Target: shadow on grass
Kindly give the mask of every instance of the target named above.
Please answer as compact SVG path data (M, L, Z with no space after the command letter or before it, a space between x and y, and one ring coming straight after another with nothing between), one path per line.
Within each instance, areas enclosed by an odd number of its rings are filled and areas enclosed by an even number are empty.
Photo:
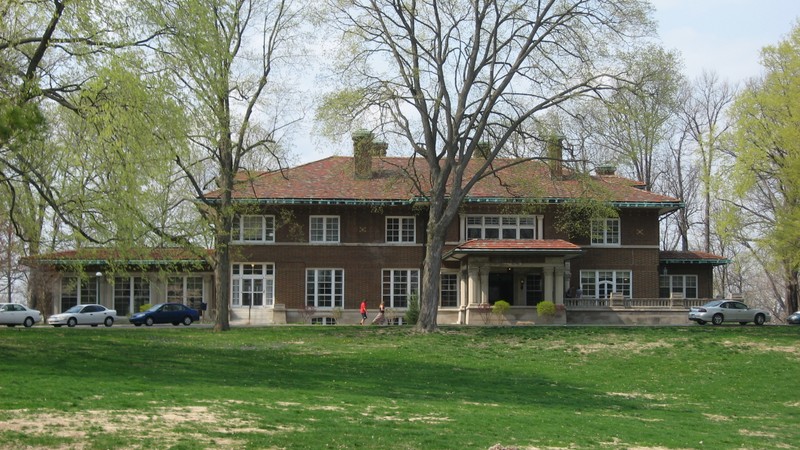
M551 338L549 332L523 334L522 347L511 349L489 339L502 340L505 335L520 339L520 332L481 330L463 334L424 336L401 330L359 329L296 329L290 330L252 329L220 334L203 330L154 329L143 332L136 330L35 330L41 333L26 343L38 347L33 355L23 342L0 346L3 367L0 371L5 381L22 385L37 383L35 396L4 390L4 408L25 407L83 407L98 393L103 394L105 407L113 408L119 394L142 392L147 396L188 403L199 398L210 400L246 400L273 390L287 397L317 398L333 396L351 402L369 402L377 398L389 398L410 403L450 401L472 404L501 404L507 407L567 407L574 410L610 409L635 410L641 406L637 399L610 397L585 385L564 382L553 377L557 367L540 370L536 365L554 363L529 359L526 351Z

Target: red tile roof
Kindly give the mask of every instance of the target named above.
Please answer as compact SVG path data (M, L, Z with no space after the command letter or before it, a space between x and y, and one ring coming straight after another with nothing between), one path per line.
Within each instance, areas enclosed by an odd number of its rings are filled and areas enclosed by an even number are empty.
M466 242L455 248L459 249L468 250L476 249L499 250L559 250L570 251L581 250L580 246L564 240L559 239L541 240L500 240L474 239Z
M428 176L427 163L420 158L376 157L372 158L372 177L368 179L357 179L354 175L354 159L350 157L339 157L335 156L285 170L273 172L242 172L237 175L237 181L232 198L243 201L276 202L281 200L334 201L358 200L365 201L407 201L426 197L431 185ZM493 166L502 169L478 182L470 191L467 201L498 200L515 198L560 201L578 198L594 198L603 201L652 204L672 208L681 206L680 200L640 189L640 182L615 176L592 176L590 184L572 177L555 181L550 175L549 168L543 161L531 160L496 159ZM465 178L475 173L484 159L474 159L470 162ZM413 185L410 173L417 174L420 181L419 187ZM206 197L212 199L219 195L212 191Z
M23 258L21 262L27 266L73 264L84 264L101 265L110 263L128 265L153 265L176 264L200 264L205 265L204 255L199 255L183 248L143 248L122 250L102 248L83 248L83 249L63 251L31 256ZM201 250L208 254L213 250Z
M535 254L546 255L576 256L583 251L581 247L572 243L561 239L539 240L498 240L474 239L459 245L444 254L443 259L449 259L451 258L456 260L472 254L479 254L483 255L492 254L523 254L528 255L533 253Z
M728 264L730 260L722 256L710 253L699 251L661 251L659 255L659 259L664 262L681 263L693 263L716 264Z

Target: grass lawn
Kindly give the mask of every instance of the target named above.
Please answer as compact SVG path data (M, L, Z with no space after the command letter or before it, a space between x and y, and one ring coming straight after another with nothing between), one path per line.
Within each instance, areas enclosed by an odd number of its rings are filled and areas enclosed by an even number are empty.
M112 328L0 328L0 448L176 448L314 448L487 449L498 444L498 448L795 448L800 442L800 327L718 326L714 327L484 327L443 328L441 334L417 335L407 328L343 326L240 328L222 334L196 327Z

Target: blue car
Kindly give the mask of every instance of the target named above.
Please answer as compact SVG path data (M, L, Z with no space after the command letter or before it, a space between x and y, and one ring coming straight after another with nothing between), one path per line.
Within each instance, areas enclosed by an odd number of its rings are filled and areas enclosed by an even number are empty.
M154 305L146 311L134 314L129 319L130 323L139 326L143 325L150 326L157 323L170 323L176 326L181 323L186 326L190 325L194 321L200 321L200 315L198 311L185 305L178 303L163 303Z

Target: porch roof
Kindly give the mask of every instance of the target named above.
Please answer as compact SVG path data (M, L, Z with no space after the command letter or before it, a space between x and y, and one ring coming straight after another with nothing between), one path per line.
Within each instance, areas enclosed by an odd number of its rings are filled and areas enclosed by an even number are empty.
M659 256L660 264L705 264L717 266L718 265L726 265L731 263L731 260L722 256L700 251L661 251Z
M503 240L473 239L457 246L443 255L443 260L458 260L471 255L480 255L484 256L497 255L509 256L552 255L564 256L570 258L580 255L583 251L581 247L565 240L557 239L535 240Z

